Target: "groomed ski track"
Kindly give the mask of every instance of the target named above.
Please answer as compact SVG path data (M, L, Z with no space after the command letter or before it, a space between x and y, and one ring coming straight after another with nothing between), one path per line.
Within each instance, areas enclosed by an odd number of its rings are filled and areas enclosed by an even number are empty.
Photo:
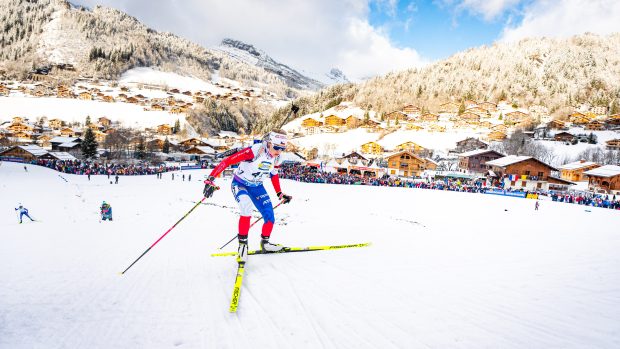
M237 314L228 311L236 270L235 258L214 258L209 255L236 233L237 213L227 180L217 180L222 187L210 202L214 205L201 205L123 276L118 275L201 198L203 171L191 171L193 182L183 181L178 171L173 182L169 173L160 180L153 176L121 176L116 186L105 176L79 176L62 174L67 183L55 171L30 165L26 174L22 164L1 163L0 174L0 348L502 348L620 348L620 230L620 212L568 204L541 201L540 211L534 212L534 201L488 195L394 188L306 184L283 180L283 191L294 196L292 203L277 209L273 241L296 246L349 244L370 241L371 247L248 257ZM42 223L19 225L13 209L20 202ZM98 223L98 208L103 200L113 205L114 221ZM258 248L260 223L250 231L250 248ZM234 241L225 250L237 249Z

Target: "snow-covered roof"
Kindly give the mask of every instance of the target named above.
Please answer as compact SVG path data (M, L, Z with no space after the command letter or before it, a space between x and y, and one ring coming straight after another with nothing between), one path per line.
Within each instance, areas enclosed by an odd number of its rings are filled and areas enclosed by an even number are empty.
M490 149L477 149L475 150L474 150L458 154L458 156L463 157L467 157L481 154L489 152L490 152L494 151Z
M201 151L206 154L214 154L216 152L212 147L206 146L197 146L193 147Z
M46 154L48 151L36 145L25 145L21 146L17 146L20 148L32 154L33 155L38 157L39 156Z
M236 132L228 131L220 131L219 133L218 131L218 136L223 138L227 137L232 138L239 138L239 136Z
M575 161L577 162L573 162L565 164L559 167L559 169L567 170L571 170L578 169L591 166L596 164L595 162L579 161Z
M486 162L486 165L496 166L503 167L520 162L533 158L529 156L524 156L510 155L498 159Z
M79 137L67 137L57 136L59 137L55 137L50 140L51 143L65 143L74 142L74 141L79 139Z
M612 165L605 165L598 168L584 172L584 174L589 175L601 177L611 177L615 176L620 175L620 166Z
M65 142L67 143L63 143L59 145L59 147L72 148L78 145L78 143L72 142Z
M50 152L49 154L56 158L56 159L66 161L72 161L77 159L72 155L66 152Z

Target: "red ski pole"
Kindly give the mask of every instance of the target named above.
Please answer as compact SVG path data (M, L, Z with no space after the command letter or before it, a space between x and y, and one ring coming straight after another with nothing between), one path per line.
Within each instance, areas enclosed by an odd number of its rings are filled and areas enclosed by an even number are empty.
M173 229L184 219L197 207L202 203L203 203L206 198L207 197L203 197L203 199L195 204L195 206L191 209L179 220L148 248L130 265L122 272L118 274L122 275L128 270L139 260L147 253L160 241Z

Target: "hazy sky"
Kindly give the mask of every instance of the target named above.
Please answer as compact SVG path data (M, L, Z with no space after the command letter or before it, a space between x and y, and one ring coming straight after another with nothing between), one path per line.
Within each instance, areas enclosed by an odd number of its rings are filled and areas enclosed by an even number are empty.
M158 31L168 31L205 46L213 46L228 37L252 44L277 60L299 70L323 73L335 66L351 78L357 79L421 65L444 58L468 48L491 44L496 41L515 40L532 36L563 37L588 32L603 34L620 31L620 0L429 0L425 1L369 0L99 0L72 0L73 3L90 7L101 5L116 8L129 14Z

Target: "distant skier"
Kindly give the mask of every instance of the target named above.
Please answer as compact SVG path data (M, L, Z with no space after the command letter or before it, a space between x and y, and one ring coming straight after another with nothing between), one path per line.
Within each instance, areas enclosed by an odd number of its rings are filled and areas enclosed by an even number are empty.
M19 211L19 223L22 224L22 219L24 215L30 219L31 221L35 221L34 219L30 217L28 213L28 209L19 204L18 208L15 208L16 211Z
M118 184L119 177L117 173L115 176L115 184Z
M535 204L535 210L536 212L539 208L539 201L537 200Z
M101 206L100 209L101 216L101 220L105 221L106 220L112 221L112 209L110 205L104 201L103 201Z
M26 172L28 172L27 166L24 166L25 173Z
M264 220L261 236L261 247L262 251L277 252L285 247L269 242L275 220L272 203L263 185L263 181L269 176L279 199L285 204L291 201L292 197L281 192L278 170L279 155L286 148L287 138L285 131L279 130L268 133L261 142L241 150L225 158L218 166L213 169L205 183L203 193L206 198L211 197L218 188L214 182L216 177L230 165L240 164L235 170L231 188L234 196L240 207L240 215L238 227L238 239L239 243L238 254L238 263L245 263L247 259L247 246L251 215L253 207L257 208Z
M189 174L188 177L188 181L191 181L191 174Z

